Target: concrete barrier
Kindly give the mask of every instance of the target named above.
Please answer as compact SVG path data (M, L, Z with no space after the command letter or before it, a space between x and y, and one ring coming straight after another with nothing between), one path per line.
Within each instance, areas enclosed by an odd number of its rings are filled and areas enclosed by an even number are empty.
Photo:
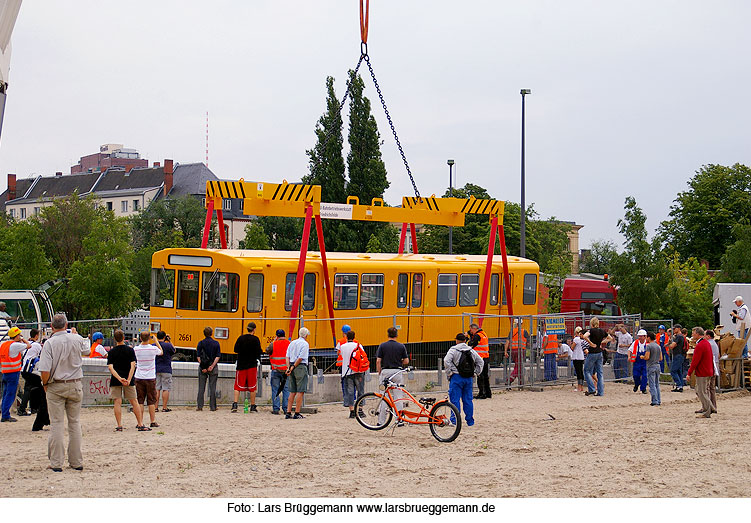
M112 404L109 386L111 377L104 359L94 359L84 358L83 406L106 406ZM198 364L191 362L172 362L173 381L169 404L176 406L190 406L196 404L198 385ZM305 399L306 404L341 402L342 396L340 374L310 374ZM405 377L406 388L418 398L422 395L446 394L447 382L443 371L433 370L424 370L407 373ZM235 373L235 364L220 364L217 385L217 404L229 406L232 402ZM259 380L256 403L260 406L271 404L270 367L265 365ZM367 373L365 379L365 392L376 391L379 387L377 373Z

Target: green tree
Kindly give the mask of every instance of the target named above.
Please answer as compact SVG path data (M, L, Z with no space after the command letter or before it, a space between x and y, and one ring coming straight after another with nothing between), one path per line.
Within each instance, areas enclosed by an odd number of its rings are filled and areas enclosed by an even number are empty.
M175 199L161 199L153 201L145 208L130 218L134 244L138 248L150 245L156 245L165 248L169 246L200 247L205 223L206 211L198 199L190 195L186 195ZM174 231L178 231L182 239L181 245L172 245L175 238ZM212 222L212 237L217 237L215 216Z
M42 237L40 225L33 217L27 220L8 224L3 230L3 240L0 244L0 288L9 289L33 289L47 281L57 277L57 273L50 259L41 247Z
M646 228L646 216L633 197L629 196L625 201L625 216L617 222L619 230L624 237L624 252L615 257L612 266L612 284L620 286L619 297L619 305L629 313L640 313L647 317L654 317L661 310L663 303L664 289L671 280L666 258L660 249L659 241L655 238L649 242Z
M580 260L579 269L580 272L597 274L602 275L612 273L612 265L615 258L618 255L615 243L605 240L595 240L592 244L588 254Z
M660 317L671 318L690 329L694 326L703 326L707 328L713 326L713 310L712 303L713 291L716 280L710 276L706 267L693 257L685 262L681 262L676 253L669 261L668 268L670 279L663 292L663 303L657 314Z
M670 219L662 222L659 229L660 239L672 250L678 253L683 261L691 257L708 260L710 267L719 267L722 255L733 241L733 227L744 220L751 220L751 169L742 164L736 164L731 167L710 164L702 167L688 182L689 190L679 193L669 213Z
M245 239L240 241L240 249L255 249L264 250L269 249L269 243L268 238L262 225L257 222L253 222L245 226Z
M734 226L733 230L735 242L728 246L721 259L721 273L719 279L725 282L751 283L751 256L748 255L751 251L751 227L746 220Z

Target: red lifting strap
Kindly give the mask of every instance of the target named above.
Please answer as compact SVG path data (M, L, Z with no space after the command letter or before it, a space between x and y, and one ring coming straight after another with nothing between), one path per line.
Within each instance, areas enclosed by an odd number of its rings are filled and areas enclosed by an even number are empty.
M369 0L365 0L365 7L363 6L364 0L360 0L360 24L361 38L361 42L367 44L368 33L369 15Z

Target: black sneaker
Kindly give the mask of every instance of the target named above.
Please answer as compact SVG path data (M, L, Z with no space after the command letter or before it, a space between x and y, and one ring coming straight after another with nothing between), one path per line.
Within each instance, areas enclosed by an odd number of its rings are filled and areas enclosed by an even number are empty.
M304 419L304 415L303 417L300 413L295 413L293 417L291 418L296 419Z
M285 414L285 419L292 419L292 414L288 412L286 413Z
M279 415L280 413L280 411L278 410L272 410L271 414L272 413L274 415Z
M25 411L19 411L21 410L17 411L17 416L21 417L26 416L30 416L30 414L29 413Z
M236 413L238 409L238 405L237 402L233 402L231 407L231 411L232 413Z
M258 412L257 407L256 405L250 405L250 412Z
M350 419L352 419L356 418L356 413L354 411L350 411L349 416Z
M647 394L647 391L646 390L642 390L641 393L643 394Z
M635 384L633 388L633 392L637 392L638 388L639 388L638 384Z
M8 418L6 418L0 419L0 422L16 422L17 420L16 418L10 417Z

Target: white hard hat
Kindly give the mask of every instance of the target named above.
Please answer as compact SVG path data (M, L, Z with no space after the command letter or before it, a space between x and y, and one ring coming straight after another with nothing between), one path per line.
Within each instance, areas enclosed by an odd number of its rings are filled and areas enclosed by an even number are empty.
M736 296L736 299L735 297L734 302L735 302L742 301L740 302L744 301L742 296Z
M646 336L647 334L647 332L643 329L641 329L637 332L637 336Z

